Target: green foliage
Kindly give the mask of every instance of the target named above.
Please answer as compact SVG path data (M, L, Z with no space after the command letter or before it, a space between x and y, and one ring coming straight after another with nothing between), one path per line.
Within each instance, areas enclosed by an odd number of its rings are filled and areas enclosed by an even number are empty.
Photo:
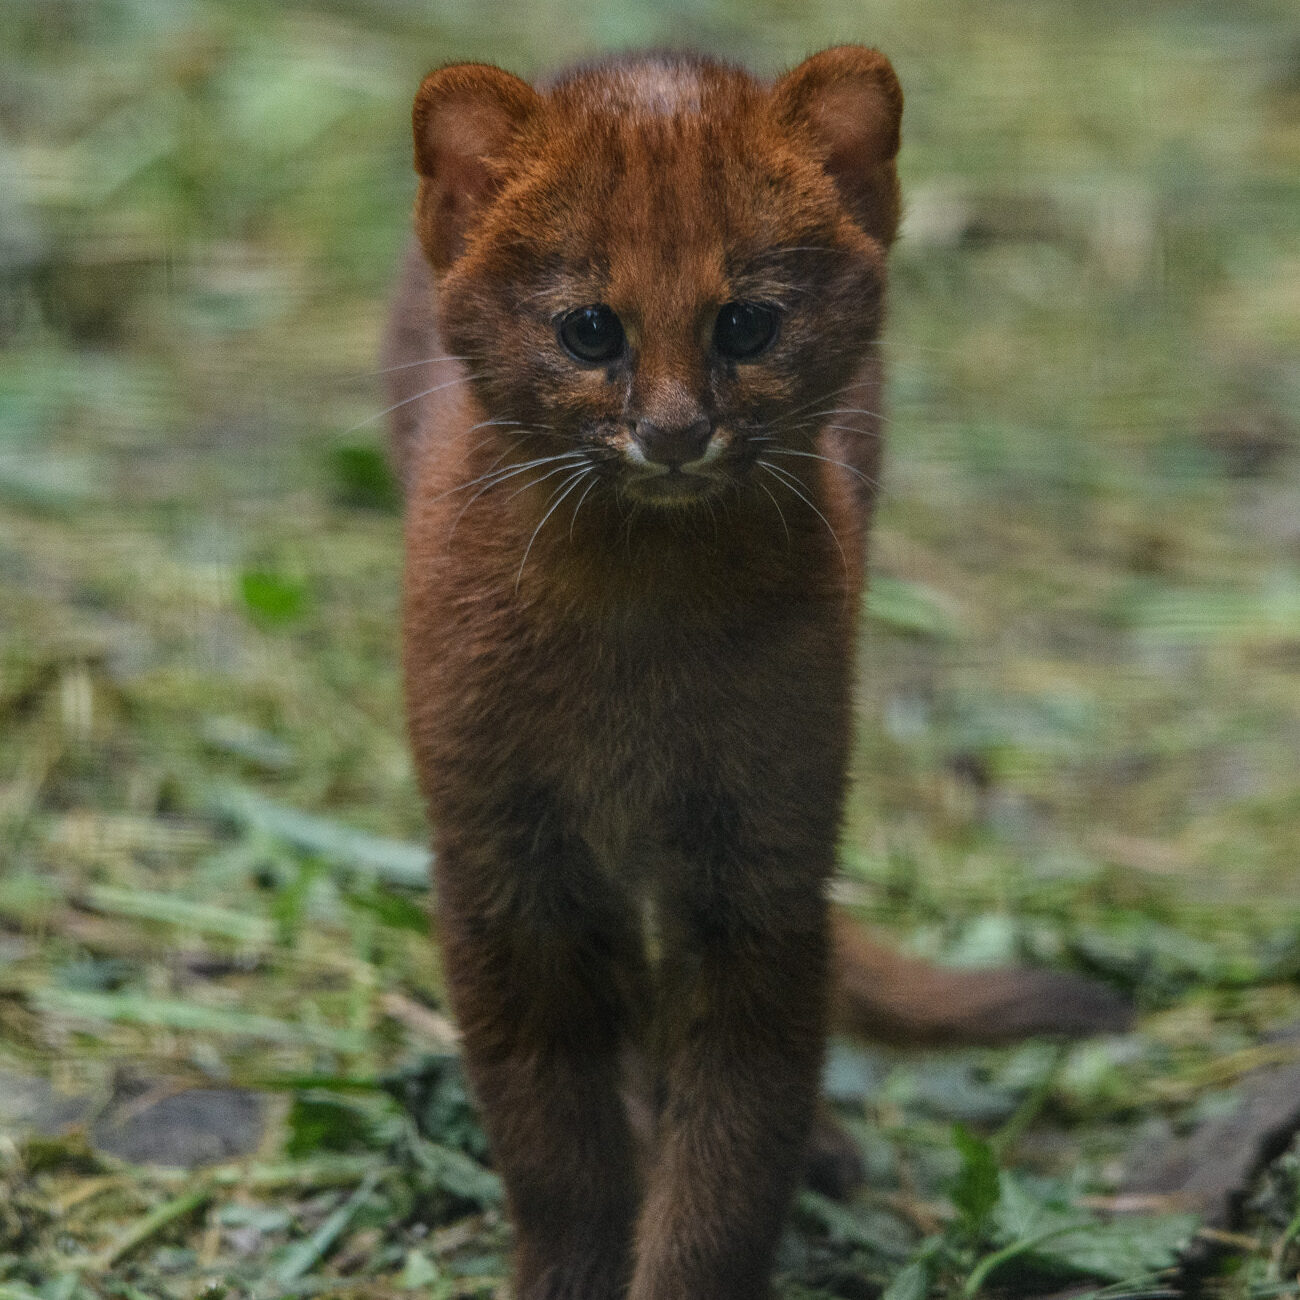
M927 1293L937 1278L948 1277L948 1286L971 1298L990 1288L1045 1289L1066 1279L1090 1279L1121 1284L1121 1293L1138 1294L1149 1281L1174 1266L1197 1228L1197 1217L1187 1214L1121 1214L1103 1216L1079 1207L1076 1186L1062 1179L1030 1177L999 1166L992 1146L958 1125L952 1134L961 1162L951 1193L956 1216L941 1234L920 1241L911 1260L897 1272L885 1293L892 1300L912 1300Z
M380 1146L380 1124L373 1110L347 1098L314 1091L302 1091L294 1096L287 1120L285 1151L291 1158L298 1159L324 1152L353 1153Z
M303 614L307 603L307 590L303 582L283 574L263 569L252 569L244 572L240 578L240 591L244 604L255 621L270 627L293 622Z
M400 505L400 494L384 450L371 443L351 442L338 445L329 450L328 461L335 498L341 505L387 512L396 511Z
M1000 1188L997 1160L991 1144L973 1135L960 1123L953 1129L953 1142L961 1161L960 1170L951 1190L951 1198L967 1231L976 1238L984 1232L995 1206L999 1204Z
M929 1293L931 1282L931 1269L928 1257L911 1261L899 1271L883 1292L880 1300L924 1300Z
M994 1239L1002 1243L1003 1258L1012 1258L1007 1252L1015 1250L1045 1264L1055 1264L1082 1274L1115 1282L1139 1278L1171 1268L1191 1240L1198 1225L1197 1217L1189 1214L1123 1214L1104 1219L1076 1208L1062 1185L1017 1176L1013 1171L1002 1171L994 1221ZM981 1275L987 1281L991 1269Z
M1287 0L1217 6L999 0L956 21L944 0L860 4L513 0L489 7L348 0L278 6L247 0L8 0L0 45L0 1131L35 1135L0 1145L0 1300L212 1299L401 1288L443 1297L492 1293L506 1267L499 1189L446 1028L442 982L424 924L430 855L404 739L396 650L401 524L380 438L376 350L387 284L410 222L409 93L429 64L466 55L532 71L628 41L699 47L774 69L848 33L893 54L908 95L902 165L908 218L892 257L888 450L865 623L857 783L848 803L845 892L862 916L926 955L956 962L1028 961L1102 974L1146 1011L1137 1033L1086 1044L914 1059L836 1047L827 1082L868 1166L870 1188L844 1204L804 1194L782 1256L781 1294L803 1300L1052 1293L1078 1285L1099 1297L1158 1293L1189 1221L1088 1209L1147 1133L1194 1128L1260 1060L1260 1036L1300 1015L1300 796L1296 785L1300 371L1295 14ZM66 1116L95 1114L124 1082L124 1061L161 1095L202 1080L288 1094L259 1158L187 1171L124 1167L95 1152ZM1224 1300L1293 1294L1300 1251L1294 1150L1242 1191L1245 1239L1211 1275Z
M473 1106L459 1056L451 1054L427 1055L386 1077L384 1086L402 1105L415 1122L420 1134L430 1140L483 1161L487 1160L487 1144Z
M898 634L945 639L952 639L959 635L959 624L942 596L919 585L885 575L872 580L868 593L867 614L870 619Z
M430 918L428 909L418 904L405 895L377 886L372 886L367 889L359 889L346 892L346 898L351 905L373 916L384 926L390 929L410 931L425 938L429 932Z

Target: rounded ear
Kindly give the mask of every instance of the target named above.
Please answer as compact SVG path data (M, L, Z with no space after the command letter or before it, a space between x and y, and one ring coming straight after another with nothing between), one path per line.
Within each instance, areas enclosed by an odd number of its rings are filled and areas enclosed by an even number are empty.
M471 221L503 181L503 158L516 134L542 101L526 82L492 65L457 63L428 74L416 95L413 111L415 168L421 179L416 205L416 232L434 269L443 270L462 250Z
M899 82L886 56L865 46L847 45L828 49L810 57L779 80L772 91L772 109L781 126L811 135L824 169L832 177L853 219L870 235L888 247L897 232L900 202L895 160L899 147L903 96Z

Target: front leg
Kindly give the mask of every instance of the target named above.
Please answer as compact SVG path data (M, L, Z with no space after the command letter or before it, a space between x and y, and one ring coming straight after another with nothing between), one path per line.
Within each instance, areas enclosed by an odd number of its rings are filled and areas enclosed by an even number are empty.
M621 1053L642 991L642 958L625 909L579 842L552 832L553 821L530 801L530 815L511 834L509 816L489 817L490 830L441 836L438 861L439 927L452 1002L463 1036L466 1063L506 1192L514 1236L514 1296L519 1300L610 1300L624 1293L630 1268L630 1242L637 1198L634 1145L621 1094Z
M665 1089L656 1156L638 1228L636 1268L629 1300L758 1300L767 1295L773 1252L801 1167L817 1096L827 1011L828 922L817 888L758 921L732 913L720 926L716 914L680 933L681 947L665 958L662 1000L668 1022L662 1060Z

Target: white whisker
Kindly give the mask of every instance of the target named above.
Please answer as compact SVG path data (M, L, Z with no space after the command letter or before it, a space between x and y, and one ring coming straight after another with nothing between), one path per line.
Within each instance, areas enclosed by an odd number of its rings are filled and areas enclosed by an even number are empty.
M829 246L785 246L769 250L772 254L779 255L802 252L831 253L843 256L848 256L851 250Z
M556 456L546 457L516 466L507 466L501 470L483 476L463 486L468 487L484 478L489 479L462 507L448 532L448 542L452 538L460 521L471 506L488 490L530 469L538 468L559 459L567 459L579 453L566 452Z
M861 436L867 436L878 440L881 436L878 430L861 429L853 426L843 426L836 424L829 424L822 426L825 429L830 429L847 432Z
M570 542L573 542L574 527L578 513L589 494L599 481L599 476L595 471L594 465L589 468L593 475L592 481L579 498L572 516L569 531Z
M863 473L849 463L815 453L787 448L770 448L767 453L771 455L783 455L805 457L843 468L855 475L871 488L875 489L880 487L879 483Z
M811 407L823 402L864 387L872 387L878 382L874 379L865 379L846 384L831 392L824 392L799 406L784 413L771 422L774 425L779 425L806 411Z
M845 414L859 414L888 422L888 418L883 413L862 408L835 408L819 413L819 416Z
M714 532L715 545L720 542L720 536L718 530L718 523L714 509L712 500L706 497L704 503L708 508Z
M815 512L825 525L840 554L847 575L849 571L847 557L837 535L826 516L802 490L799 480L789 472L760 459L757 464L782 481L797 496Z
M512 501L518 496L536 486L547 479L572 468L572 465L562 465L554 469L550 470L536 478L527 482L506 498L506 502ZM569 452L562 455L567 458L585 453L579 453Z
M562 483L556 490L558 494L543 515L534 530L525 549L516 577L515 591L517 595L527 559L534 541L547 521L564 500L578 485L591 467L586 465L571 478Z
M819 422L830 416L854 414L861 414L888 423L888 417L882 413L868 410L864 408L830 408L808 414L796 422L792 422L792 415L772 422L771 427L792 430L816 427Z
M477 359L469 356L461 356L447 355L436 357L426 358L397 364L372 371L350 376L352 378L366 378L390 373L423 365L430 365L448 362L463 362Z
M482 474L433 497L430 501L437 501L473 486L498 474L509 475L531 468L550 463L562 457L566 458L581 454L573 450L537 458L515 465L509 465L498 471L493 466Z
M468 381L471 376L462 376L437 385L404 399L365 419L344 432L351 433L382 418L389 413L420 399L442 390Z
M756 480L756 485L769 497L777 511L786 539L787 551L791 548L791 537L786 519L777 499L765 484Z

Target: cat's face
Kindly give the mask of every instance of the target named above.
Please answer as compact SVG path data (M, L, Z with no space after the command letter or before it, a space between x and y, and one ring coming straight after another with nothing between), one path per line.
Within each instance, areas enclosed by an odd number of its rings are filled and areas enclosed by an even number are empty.
M536 99L491 164L484 196L468 215L439 281L444 340L467 361L486 412L585 452L606 483L640 501L679 505L702 500L746 479L767 446L806 447L876 338L882 312L885 245L893 230L874 230L856 215L804 129L776 112L773 93L737 70L682 61L643 60L580 72ZM444 204L441 230L453 224Z

